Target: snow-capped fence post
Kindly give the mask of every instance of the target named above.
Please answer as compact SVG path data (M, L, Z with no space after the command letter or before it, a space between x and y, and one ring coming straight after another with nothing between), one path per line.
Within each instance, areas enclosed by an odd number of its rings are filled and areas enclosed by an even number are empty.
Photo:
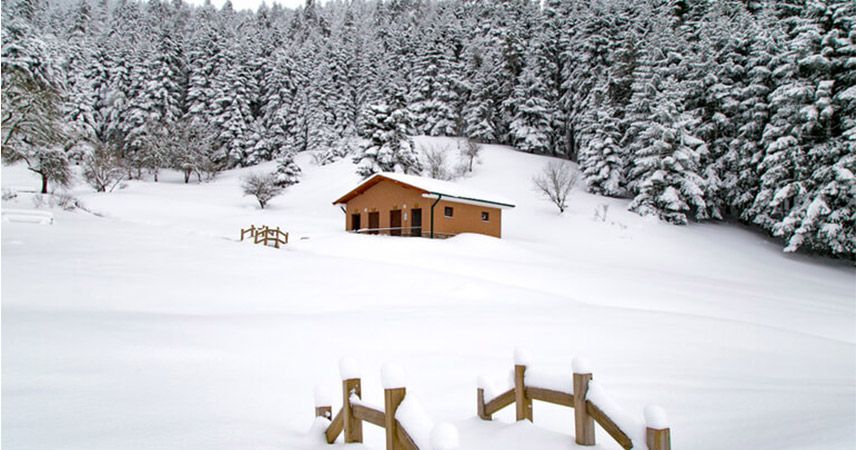
M401 440L398 421L396 419L396 413L401 403L406 396L405 379L403 370L395 364L387 363L382 368L382 379L384 390L384 425L386 436L386 450L402 450L407 448Z
M317 386L315 390L315 416L327 418L328 420L332 420L332 400L329 395L329 393L320 386Z
M646 442L649 450L670 450L670 431L665 413L660 407L651 405L645 408L644 413L646 424Z
M361 380L354 360L348 357L340 359L340 375L342 379L343 393L343 408L342 412L345 443L361 443L363 440L363 434L362 421L355 417L351 402L351 394L361 399Z
M532 399L526 396L525 385L525 373L528 362L528 356L523 349L515 349L514 356L515 361L514 374L514 388L516 408L516 421L527 419L531 422L533 419Z
M595 445L595 436L594 421L591 415L587 412L586 398L589 383L592 378L591 370L586 361L581 358L574 358L573 363L573 395L576 443L580 445Z

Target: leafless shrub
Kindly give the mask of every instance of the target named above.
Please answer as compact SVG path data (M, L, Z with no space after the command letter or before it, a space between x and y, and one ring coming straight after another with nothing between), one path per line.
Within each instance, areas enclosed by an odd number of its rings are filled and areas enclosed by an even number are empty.
M567 200L580 175L574 170L570 164L560 161L551 161L543 168L541 173L532 179L538 191L540 192L559 208L560 214L564 212L567 207Z
M277 186L276 177L272 174L252 173L243 178L243 182L242 187L244 195L255 197L259 204L261 209L264 209L270 200L282 193L283 188Z
M60 192L58 193L54 193L51 197L54 204L59 207L63 209L68 211L76 209L78 206L78 199L71 194L67 192Z
M83 171L83 176L85 181L98 192L111 192L122 183L126 176L126 170L122 167L121 162L117 156L111 152L105 146L99 146L92 154L88 155L84 158Z
M447 168L447 148L440 148L430 147L423 150L423 154L424 166L431 178L443 180L449 180L452 178Z

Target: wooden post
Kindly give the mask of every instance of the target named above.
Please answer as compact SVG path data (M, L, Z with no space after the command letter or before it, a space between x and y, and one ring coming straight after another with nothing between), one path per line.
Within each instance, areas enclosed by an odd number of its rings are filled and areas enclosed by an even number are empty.
M384 404L386 441L386 450L403 450L406 448L399 436L398 423L395 417L396 412L399 406L406 396L406 388L399 388L384 389L384 396L385 400Z
M527 419L532 422L533 418L532 400L525 395L525 386L524 382L526 366L524 365L515 365L514 372L514 385L516 408L516 421Z
M670 428L660 429L656 429L648 427L646 439L649 450L670 450Z
M315 416L318 417L324 417L328 419L328 420L332 420L332 407L330 406L316 406L315 409Z
M477 407L478 417L484 420L492 420L492 416L485 413L484 388L477 388Z
M359 398L361 398L361 382L359 378L348 379L343 380L343 409L344 435L345 443L361 443L363 439L362 426L362 421L357 419L354 415L351 407L350 398L352 392Z
M594 421L592 417L588 414L586 404L586 397L588 389L588 384L592 377L592 373L574 373L573 376L575 429L576 443L580 445L595 445L595 436Z

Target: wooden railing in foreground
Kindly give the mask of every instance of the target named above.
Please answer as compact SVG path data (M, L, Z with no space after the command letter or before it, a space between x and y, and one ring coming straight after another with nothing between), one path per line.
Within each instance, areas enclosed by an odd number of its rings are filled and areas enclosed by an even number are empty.
M387 450L421 450L414 440L396 416L397 411L406 397L406 389L403 385L403 375L395 376L394 374L404 373L396 366L388 364L384 366L384 403L383 410L362 402L361 379L355 375L356 371L348 367L355 365L346 358L340 364L340 373L342 380L342 397L343 405L336 415L332 416L332 400L321 398L316 389L316 399L315 416L331 420L325 432L326 443L333 444L340 434L344 434L344 443L363 443L363 421L385 429ZM450 446L447 438L444 445L432 445L432 449L421 449L424 450L457 450L457 441ZM454 442L458 440L456 430Z
M256 227L252 225L248 228L241 229L240 240L243 241L248 236L253 239L255 244L262 244L266 246L272 245L276 248L280 248L280 245L284 245L288 243L288 233L280 230L280 227L272 228L266 226Z
M666 424L665 415L659 407L647 407L645 413L645 435L636 439L646 441L633 443L633 430L622 429L597 403L589 398L592 375L587 363L580 359L574 358L572 379L568 379L568 386L572 386L572 392L561 391L543 387L527 386L525 382L527 367L526 359L522 352L515 351L514 386L485 402L485 388L480 386L477 390L477 413L482 420L492 420L492 415L515 402L516 408L516 419L533 421L532 401L536 400L573 408L574 414L575 442L580 445L595 445L595 435L594 422L598 424L620 445L625 449L642 448L645 444L649 450L670 450L670 429Z

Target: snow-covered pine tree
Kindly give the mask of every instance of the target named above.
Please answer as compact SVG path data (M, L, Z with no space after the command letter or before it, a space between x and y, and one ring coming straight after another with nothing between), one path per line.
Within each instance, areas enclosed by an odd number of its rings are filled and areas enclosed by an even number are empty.
M540 57L534 53L527 55L526 66L521 75L513 95L509 101L515 105L516 113L510 125L509 130L514 145L521 150L529 153L552 154L553 117L554 113L551 103L548 99L551 95L548 88L539 76L540 68L539 63Z
M277 166L274 172L275 181L276 185L284 188L299 183L299 179L301 175L301 170L294 160L294 154L290 152L286 152L277 159Z
M699 154L703 151L704 143L688 133L687 129L692 127L692 119L679 112L674 102L665 97L654 109L648 128L642 131L641 141L648 143L636 153L633 168L631 173L638 181L638 192L629 208L643 216L654 215L673 224L687 224L689 217L698 220L707 218L707 207L704 196L705 191L704 180L699 174Z
M448 46L440 31L432 27L425 31L426 36L421 43L414 69L414 77L408 101L409 105L411 126L414 133L434 136L443 135L452 136L456 134L457 124L454 101L456 97L454 90L455 82L452 76L454 72L452 58Z
M616 116L614 109L610 104L609 93L609 83L604 80L596 87L592 97L592 106L585 120L581 122L581 147L578 160L582 174L590 192L602 195L617 197L624 195L626 164L626 156L623 149L620 145L622 134L620 128L620 121Z
M402 108L398 108L382 103L369 106L364 116L366 121L361 127L366 141L361 147L354 159L354 163L358 165L357 173L365 177L380 172L401 172L411 174L417 174L421 172L422 166L414 148L412 140L408 135L407 112Z

